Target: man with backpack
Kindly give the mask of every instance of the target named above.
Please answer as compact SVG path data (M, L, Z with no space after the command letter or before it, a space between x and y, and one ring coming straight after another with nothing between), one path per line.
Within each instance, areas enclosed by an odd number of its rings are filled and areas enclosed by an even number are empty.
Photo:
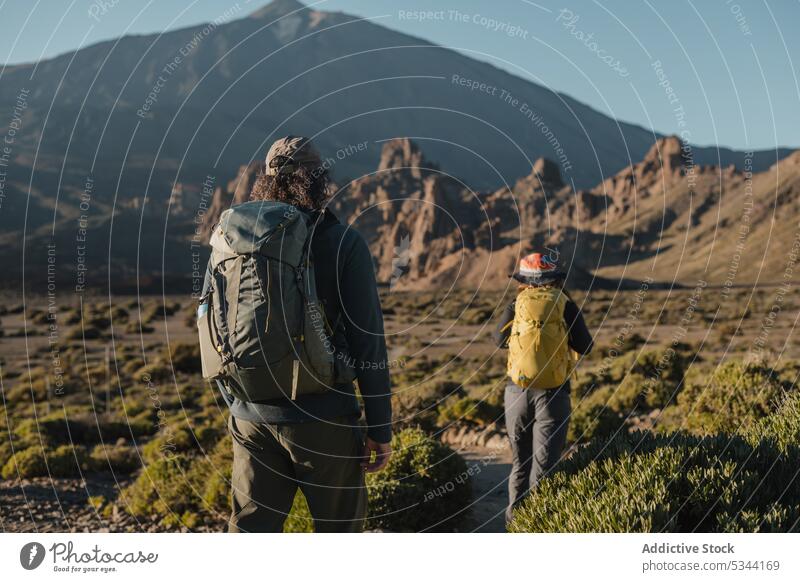
M512 276L519 284L518 296L506 308L494 334L498 347L509 348L507 371L509 379L504 395L505 419L513 457L509 483L509 503L506 513L506 523L510 522L516 508L544 475L557 463L565 447L571 408L570 397L570 379L576 363L572 353L589 354L594 344L580 310L563 288L565 275L549 255L533 253L521 259L519 271Z
M275 141L267 155L265 169L252 188L251 201L225 210L211 236L212 251L197 317L204 377L216 380L230 410L229 429L233 439L232 498L231 532L281 532L299 487L306 499L317 532L361 532L366 514L364 472L382 469L391 455L391 418L390 387L382 316L372 259L367 243L354 229L341 224L326 206L330 196L327 170L309 138L291 136ZM365 440L358 425L360 410L352 381L356 380L363 400L367 428Z

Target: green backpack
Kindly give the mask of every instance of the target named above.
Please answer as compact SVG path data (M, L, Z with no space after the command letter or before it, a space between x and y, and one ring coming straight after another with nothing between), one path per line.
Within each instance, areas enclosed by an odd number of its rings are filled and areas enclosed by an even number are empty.
M334 347L332 330L317 295L309 240L315 227L311 217L293 206L275 201L254 201L232 207L223 213L211 236L210 285L197 310L203 378L220 380L229 394L248 402L287 398L294 400L303 395L323 393L338 383L353 381L355 375L351 367L336 365L344 360Z

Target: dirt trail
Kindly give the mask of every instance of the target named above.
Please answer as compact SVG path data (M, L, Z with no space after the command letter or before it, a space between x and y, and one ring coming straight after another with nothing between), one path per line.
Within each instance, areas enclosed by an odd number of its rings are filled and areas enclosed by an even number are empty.
M470 523L468 531L486 533L500 533L505 532L504 514L508 498L507 485L511 460L509 448L470 447L458 451L472 470L472 481L474 500L471 509Z

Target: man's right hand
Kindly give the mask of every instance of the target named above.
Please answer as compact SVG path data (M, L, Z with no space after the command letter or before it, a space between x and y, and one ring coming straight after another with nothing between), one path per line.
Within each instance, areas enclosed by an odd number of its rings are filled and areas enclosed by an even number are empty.
M375 472L384 468L388 463L392 453L391 442L383 443L379 443L367 437L365 442L364 455L361 465L367 472ZM372 453L375 452L375 461L372 460Z

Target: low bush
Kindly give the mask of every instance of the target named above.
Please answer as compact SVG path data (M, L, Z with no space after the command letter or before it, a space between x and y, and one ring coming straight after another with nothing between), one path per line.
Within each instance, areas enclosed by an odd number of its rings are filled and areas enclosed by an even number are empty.
M127 445L105 445L101 444L94 447L90 455L91 464L91 468L96 471L109 471L113 473L127 474L131 473L141 466L142 463L135 448Z
M497 421L502 417L503 411L502 407L483 400L470 397L465 397L461 398L452 398L447 401L438 408L438 417L437 424L440 426L446 426L456 423L466 423L479 426L486 426Z
M85 447L80 445L62 445L47 453L47 462L49 467L50 475L54 477L76 477L81 475L89 469L89 456Z
M751 364L736 360L732 360L720 365L710 376L697 374L678 396L678 404L683 420L682 428L698 434L711 434L721 432L735 432L744 427L744 429L775 411L783 396L785 388L774 370L762 364Z
M538 488L516 513L509 529L514 532L686 532L797 531L800 527L800 482L796 475L800 451L794 443L783 448L770 441L751 442L739 436L719 435L705 438L681 433L655 436L649 433L620 433L611 442L598 442L582 449L562 464L559 471L541 481Z
M14 428L14 433L23 440L32 441L40 439L51 445L75 443L92 444L103 442L115 441L119 438L127 438L147 435L152 433L156 428L153 423L142 417L125 418L103 414L95 415L88 413L76 413L65 417L61 411L37 419L28 419L21 422Z
M445 530L452 531L462 524L472 497L472 491L466 464L462 458L450 448L428 436L422 430L411 428L397 433L392 441L393 454L387 467L380 472L368 474L366 479L369 498L369 513L366 528L405 532Z
M232 457L230 438L223 438L208 455L195 455L185 452L170 453L150 456L146 467L133 483L121 492L119 502L120 508L137 517L158 517L162 526L169 528L184 527L190 529L202 523L219 525L227 516L230 510L229 492Z
M3 479L13 479L17 477L26 478L45 475L47 474L47 469L41 447L30 447L25 449L18 451L10 457L4 465L0 474Z
M89 469L89 456L84 446L61 445L53 449L46 449L43 456L42 446L32 446L18 451L7 460L0 473L4 479L42 477L46 476L59 477L71 477L78 476Z
M426 428L433 428L436 423L439 405L449 398L462 397L466 395L460 383L447 380L435 380L408 387L401 387L397 389L392 399L394 420L402 426L407 426L411 424L420 425Z
M169 353L164 355L169 357L168 361L172 362L173 369L177 372L190 373L201 373L201 365L199 344L196 342L192 343L177 343L170 346Z
M149 334L154 332L154 328L146 323L140 323L140 321L134 319L129 321L125 326L124 331L128 334Z
M762 440L769 440L782 450L787 450L794 446L800 446L800 392L794 391L789 393L782 399L776 412L754 423L741 431L751 443L756 443Z

